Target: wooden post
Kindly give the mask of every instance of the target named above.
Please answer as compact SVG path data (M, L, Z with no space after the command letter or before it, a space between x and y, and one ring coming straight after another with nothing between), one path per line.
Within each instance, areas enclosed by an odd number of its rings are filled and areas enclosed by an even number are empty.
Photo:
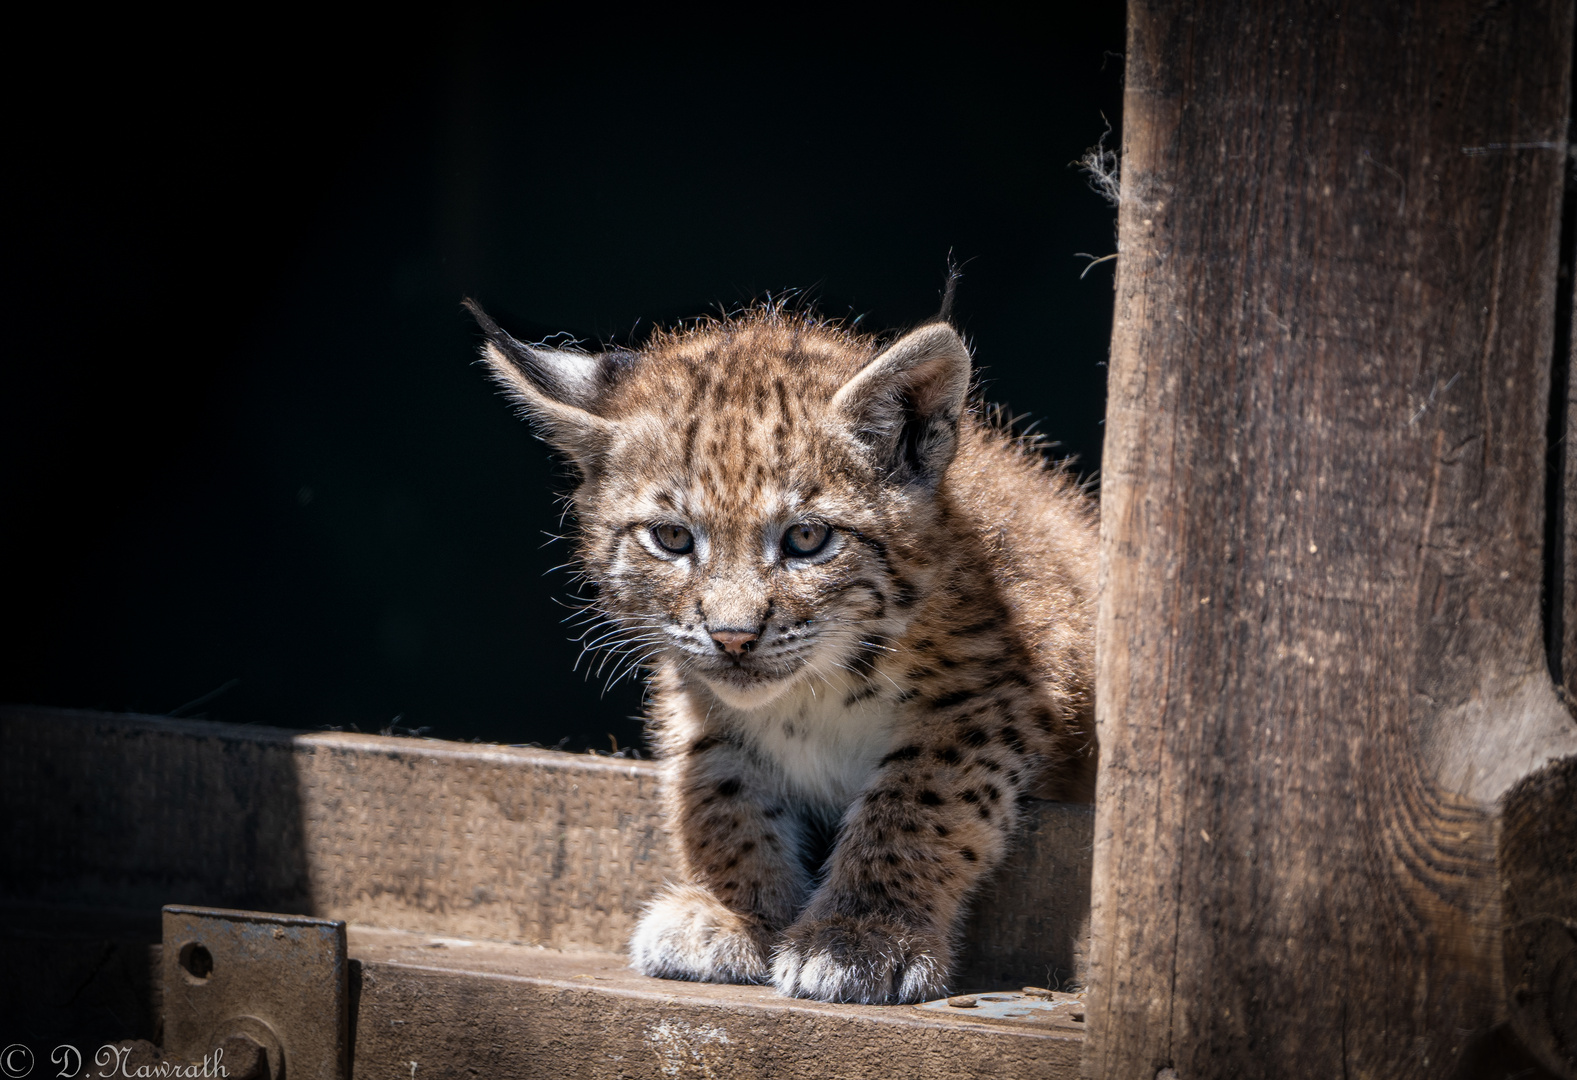
M1567 355L1564 425L1555 417L1555 434L1564 436L1558 463L1561 470L1560 493L1563 505L1560 572L1564 579L1560 608L1562 612L1559 638L1563 687L1569 707L1577 703L1577 158L1570 165L1562 242L1567 273L1569 337Z
M1557 264L1573 47L1572 0L1352 4L1265 0L1130 0L1117 298L1104 468L1097 698L1101 764L1097 804L1089 1069L1095 1077L1447 1077L1515 1040L1556 1073L1577 1074L1577 729L1550 680L1540 603Z

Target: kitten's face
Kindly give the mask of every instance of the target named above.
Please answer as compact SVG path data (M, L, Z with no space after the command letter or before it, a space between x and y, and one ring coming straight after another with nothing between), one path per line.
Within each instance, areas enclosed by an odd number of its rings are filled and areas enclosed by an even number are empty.
M828 417L804 412L786 423L771 409L761 415L717 411L677 426L663 414L627 418L612 447L603 478L583 511L584 551L606 611L737 709L765 706L801 678L830 678L840 669L869 667L906 623L915 588L892 571L886 548L910 533L896 519L894 503L914 503L914 498L881 497L884 485L852 448L853 435ZM685 442L693 446L686 464Z
M488 338L483 359L548 438L575 461L582 480L573 497L580 528L579 553L599 593L598 607L651 663L663 657L736 709L761 708L804 679L864 678L911 619L933 558L918 539L928 534L939 484L953 455L969 377L969 352L945 323L921 327L880 352L873 341L773 309L655 337L644 351L594 355L551 351L518 343L473 306Z

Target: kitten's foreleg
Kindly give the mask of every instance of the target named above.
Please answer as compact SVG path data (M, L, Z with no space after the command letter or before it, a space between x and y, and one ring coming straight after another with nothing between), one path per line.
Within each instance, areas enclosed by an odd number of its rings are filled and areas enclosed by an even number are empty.
M799 855L801 824L796 816L788 811L772 778L746 750L726 740L705 736L685 749L669 776L672 834L680 841L688 883L668 887L647 909L630 944L632 967L651 976L713 982L763 983L769 979L771 947L777 935L793 918L810 885Z
M945 746L910 746L890 755L873 782L851 809L830 861L828 877L776 949L771 982L783 994L822 1000L874 1004L916 1002L944 996L963 905L982 876L1001 859L1016 818L1016 787L1003 776L945 760L958 757Z

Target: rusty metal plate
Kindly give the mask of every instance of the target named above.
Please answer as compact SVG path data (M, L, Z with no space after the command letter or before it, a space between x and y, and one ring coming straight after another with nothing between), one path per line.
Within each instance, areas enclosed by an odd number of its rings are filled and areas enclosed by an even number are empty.
M913 1006L924 1012L970 1019L978 1022L1084 1031L1085 1003L1084 995L1058 992L1027 986L1022 992L1007 991L960 995Z
M164 1050L172 1059L207 1063L233 1080L348 1080L348 972L345 922L297 916L172 905L163 908Z

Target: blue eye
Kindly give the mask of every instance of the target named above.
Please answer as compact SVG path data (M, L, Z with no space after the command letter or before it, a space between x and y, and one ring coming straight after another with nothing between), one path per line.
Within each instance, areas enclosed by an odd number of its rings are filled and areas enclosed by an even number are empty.
M825 524L814 522L801 522L791 525L785 532L782 539L783 552L790 557L802 558L814 555L825 547L831 535L831 531Z
M690 531L685 527L669 523L664 523L652 527L649 532L653 539L663 550L676 555L689 554L694 548L694 539Z

